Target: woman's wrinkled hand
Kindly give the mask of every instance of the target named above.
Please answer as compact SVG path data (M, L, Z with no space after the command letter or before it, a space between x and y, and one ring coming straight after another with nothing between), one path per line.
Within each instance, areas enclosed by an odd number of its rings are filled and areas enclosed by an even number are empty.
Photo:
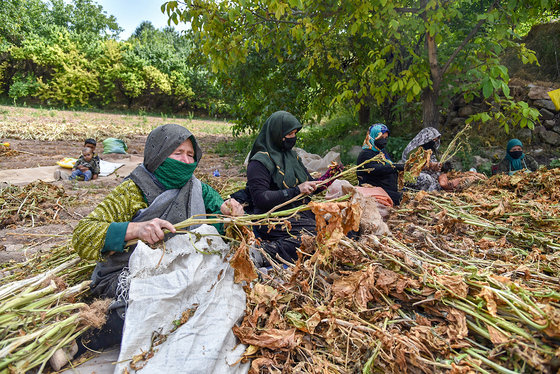
M297 186L299 189L301 194L307 195L311 194L315 191L317 187L316 187L319 182L317 181L307 181Z
M223 203L220 208L221 212L223 215L232 216L240 216L244 214L244 210L242 205L236 200L232 198L230 198Z
M175 227L168 221L156 218L149 221L143 222L130 222L127 228L125 239L125 241L137 239L141 240L149 244L154 244L164 239L164 229L168 230L172 233L176 232Z

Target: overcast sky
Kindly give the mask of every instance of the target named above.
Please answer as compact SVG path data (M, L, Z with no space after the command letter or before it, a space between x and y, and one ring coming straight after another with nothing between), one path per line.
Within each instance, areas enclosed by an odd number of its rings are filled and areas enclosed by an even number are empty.
M161 5L167 0L93 0L97 3L102 6L108 15L114 15L118 23L124 30L120 35L121 40L125 40L132 34L142 21L150 21L157 28L162 28L167 26L167 15L161 12ZM186 25L181 23L176 26L172 23L176 30L182 30L186 29Z

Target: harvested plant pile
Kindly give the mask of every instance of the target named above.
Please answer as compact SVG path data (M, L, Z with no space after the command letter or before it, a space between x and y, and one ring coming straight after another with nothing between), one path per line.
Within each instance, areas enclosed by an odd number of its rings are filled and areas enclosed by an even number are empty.
M560 170L495 177L462 193L452 194L409 194L405 204L393 212L388 223L393 235L380 237L364 236L358 241L349 240L344 234L358 228L361 208L353 202L315 202L309 205L318 216L318 236L305 238L300 260L286 269L278 267L247 288L247 315L235 332L242 342L249 345L245 357L252 360L251 373L473 373L556 372L560 366L560 297L559 212ZM83 282L91 273L94 263L79 260L68 244L3 270L4 278L0 278L1 319L0 368L23 371L44 365L55 350L71 341L94 322L84 318ZM244 280L254 279L254 269L248 262L247 243L239 249L234 266ZM237 219L242 227L251 224L250 219L269 220L263 215ZM249 228L241 227L247 236L252 236ZM226 191L227 181L219 191Z
M0 145L0 157L7 157L16 156L22 152L20 152L18 151L9 147L9 144L8 146L1 144Z
M0 280L0 373L23 373L38 366L41 372L51 356L60 348L67 346L90 327L100 327L105 321L105 312L109 301L98 301L89 306L82 301L89 284L89 279L94 263L83 261L73 254L69 244L53 248L47 253L38 253L26 262L9 266L1 270L3 276Z
M462 194L409 194L409 203L394 211L389 222L393 235L384 237L366 236L355 242L338 234L355 228L354 207L340 205L339 213L331 212L331 220L320 228L317 238L307 238L297 265L286 270L278 269L248 290L247 315L235 332L242 342L250 345L245 356L253 359L250 373L508 373L521 372L556 373L560 365L560 271L558 197L560 172L544 170L536 173L496 177Z
M57 218L61 210L76 201L76 197L71 197L66 194L64 188L38 180L31 183L23 187L14 186L10 185L0 186L0 228L13 224L24 223L30 223L32 227L41 224L48 224Z

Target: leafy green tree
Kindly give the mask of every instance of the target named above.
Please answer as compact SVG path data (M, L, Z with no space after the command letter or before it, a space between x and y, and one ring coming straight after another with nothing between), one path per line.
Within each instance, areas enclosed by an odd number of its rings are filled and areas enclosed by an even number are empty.
M209 0L166 1L162 7L173 22L188 22L217 70L229 72L239 64L244 64L252 52L264 51L273 56L281 66L294 51L304 51L301 57L306 63L298 74L322 88L338 103L353 102L357 110L369 105L372 98L379 105L387 101L396 102L401 96L409 102L422 102L422 125L439 127L439 110L449 96L460 94L468 101L480 94L498 112L492 112L492 117L504 124L511 112L522 113L527 109L516 104L509 95L508 72L500 63L499 56L506 47L517 48L521 58L528 62L535 62L535 56L519 44L514 26L536 17L542 12L552 7L552 0L463 0L453 1L431 0L383 0L330 2L311 0L234 0L226 2L216 2ZM532 125L530 117L525 123L519 115L520 125ZM357 47L346 52L345 47L351 45ZM506 113L501 110L505 105L509 109Z
M22 47L11 47L12 58L22 60L30 60L37 66L42 68L42 73L38 78L39 86L37 93L42 99L56 103L61 103L72 106L77 105L88 105L91 96L97 92L99 85L97 78L97 73L93 67L93 58L80 50L80 45L73 40L70 33L53 25L51 38L44 38L31 34L23 42Z
M94 37L116 37L123 29L118 26L116 19L113 15L109 15L103 10L102 6L91 0L74 0L70 3L67 3L62 0L51 0L51 10L49 13L49 19L52 24L65 28L70 32L80 35L88 35Z
M46 15L49 13L48 4L40 0L2 0L0 3L0 13L3 19L0 23L0 43L14 45L20 45L22 40L30 33L43 28L46 24Z
M215 89L215 77L208 73L206 66L206 59L201 57L191 37L183 37L172 27L168 27L161 30L154 28L150 22L145 21L139 25L128 41L132 46L130 53L141 61L163 73L155 81L153 76L147 84L147 88L143 95L143 99L149 108L156 108L166 104L176 111L183 109L194 109L201 107L208 109L211 102L219 99L219 93ZM164 84L164 75L167 82ZM148 71L153 72L150 68Z
M62 103L66 105L89 105L99 86L97 75L93 62L99 55L102 40L117 36L122 29L118 27L114 16L108 16L101 7L90 0L74 0L69 3L59 0L45 2L38 0L7 0L0 2L0 9L5 21L0 26L0 54L0 64L3 68L2 85L11 97L15 99L25 96L38 96L52 103Z

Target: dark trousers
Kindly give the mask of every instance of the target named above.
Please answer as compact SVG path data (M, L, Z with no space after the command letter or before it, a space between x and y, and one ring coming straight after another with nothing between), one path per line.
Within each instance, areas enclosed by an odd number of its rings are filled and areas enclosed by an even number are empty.
M117 314L117 309L113 309L108 312L106 323L99 329L89 329L77 339L78 349L76 357L90 350L99 351L109 348L121 343L124 324L124 320Z
M294 262L297 260L297 248L301 246L301 235L307 233L311 235L316 235L316 223L314 213L307 211L302 213L299 217L290 219L291 227L289 233L285 228L277 226L269 231L268 226L258 226L256 229L257 234L262 240L262 247L273 259L278 256L287 261Z

